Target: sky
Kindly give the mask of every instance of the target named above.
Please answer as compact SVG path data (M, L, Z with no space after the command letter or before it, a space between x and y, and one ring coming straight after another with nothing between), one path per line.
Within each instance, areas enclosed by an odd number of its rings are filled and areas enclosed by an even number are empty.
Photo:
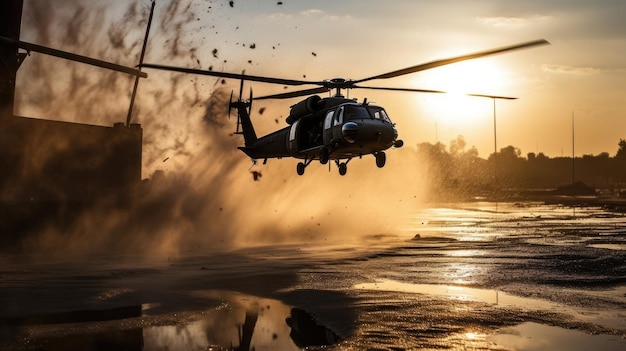
M232 1L207 1L179 2L179 9L172 12L172 1L158 0L155 17L162 19L174 12L179 18L169 18L171 27L153 28L145 62L236 72L285 78L320 80L338 77L358 79L434 60L544 38L552 44L451 65L392 79L375 81L371 85L445 90L452 93L444 95L357 90L349 92L351 97L373 101L387 109L407 146L424 142L447 144L461 134L469 147L475 146L482 158L494 151L494 105L490 99L464 97L466 93L490 94L515 97L520 99L496 101L497 150L510 144L519 148L522 154L542 152L551 157L572 154L572 119L574 123L576 156L606 152L614 156L620 138L626 138L625 69L623 59L626 52L626 25L620 16L626 12L626 3L617 0L585 1L558 0L517 2L492 0L467 1L293 1ZM106 10L101 21L123 23L128 1L75 0L64 3L69 13L72 5L79 4L86 13ZM299 100L264 102L267 107L263 118L271 115L283 121L289 106ZM175 58L165 54L164 32L175 29L178 24L181 31ZM284 91L284 87L250 82L245 89L252 88L256 96ZM125 22L126 28L137 41L141 38L144 23ZM262 134L282 126L261 121L258 126ZM65 38L47 44L76 51ZM162 72L151 71L148 85L164 80ZM133 65L139 50L137 46L124 64ZM138 0L144 15L151 1ZM192 77L210 86L212 78ZM63 26L63 16L51 20L57 26ZM238 82L229 81L229 89L237 90ZM29 30L24 30L22 40L28 40ZM208 88L201 92L209 96L213 91Z

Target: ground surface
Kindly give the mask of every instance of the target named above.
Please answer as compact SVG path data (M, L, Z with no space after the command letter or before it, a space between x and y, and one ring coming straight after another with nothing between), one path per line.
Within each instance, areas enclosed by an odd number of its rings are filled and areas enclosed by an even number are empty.
M378 349L383 350L423 349L484 350L613 350L626 348L626 216L594 208L568 208L531 203L519 204L468 203L443 205L419 210L407 222L404 234L371 236L325 245L280 245L223 252L193 252L181 258L145 261L142 257L111 255L83 258L0 255L0 350L122 349L131 350L201 350L214 349L297 350L305 347L344 350Z

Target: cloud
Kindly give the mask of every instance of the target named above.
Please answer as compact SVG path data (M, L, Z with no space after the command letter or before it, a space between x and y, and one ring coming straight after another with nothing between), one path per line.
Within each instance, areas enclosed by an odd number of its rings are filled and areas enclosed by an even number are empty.
M496 28L513 29L517 29L540 24L552 20L552 16L542 15L536 15L528 17L477 17L476 20L479 23L483 25Z
M566 65L557 65L545 64L541 67L543 71L551 73L563 74L578 75L592 75L599 74L604 71L601 69L590 67L578 67Z
M301 12L302 15L310 16L317 15L324 15L325 13L324 11L317 9L308 9Z
M269 19L276 20L284 20L291 19L294 17L290 14L288 14L280 12L278 13L273 13L268 16Z
M334 21L339 20L348 20L352 18L352 16L350 15L342 15L344 16L330 14L318 9L306 9L308 10L301 11L300 14L306 16L316 16L320 17L325 20L330 20Z

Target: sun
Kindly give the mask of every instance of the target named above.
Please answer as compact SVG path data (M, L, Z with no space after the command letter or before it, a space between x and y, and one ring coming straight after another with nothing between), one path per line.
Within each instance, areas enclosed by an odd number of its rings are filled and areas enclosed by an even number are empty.
M440 89L452 94L483 93L496 94L506 87L507 72L498 62L492 59L477 60L461 62L423 72L419 78L421 84L425 84L436 89Z
M425 115L439 123L453 123L459 125L470 125L479 117L484 117L486 108L492 106L484 99L468 96L467 94L505 95L508 89L508 72L496 61L487 59L457 63L423 72L412 83L415 87L445 91L447 94L434 94L426 96L422 95L417 98L419 107Z

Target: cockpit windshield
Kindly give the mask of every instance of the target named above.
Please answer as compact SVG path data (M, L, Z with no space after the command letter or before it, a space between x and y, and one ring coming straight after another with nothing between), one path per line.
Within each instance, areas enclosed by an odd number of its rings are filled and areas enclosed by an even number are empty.
M345 121L355 120L360 119L370 119L372 118L365 107L361 105L345 105L344 108L343 116Z
M362 119L376 119L384 121L391 123L391 121L385 110L381 107L377 106L368 106L352 104L347 104L342 107L340 114L336 116L340 124L347 121Z
M385 110L381 107L375 106L369 106L368 108L372 116L376 119L378 119L386 121L391 123L391 121Z

